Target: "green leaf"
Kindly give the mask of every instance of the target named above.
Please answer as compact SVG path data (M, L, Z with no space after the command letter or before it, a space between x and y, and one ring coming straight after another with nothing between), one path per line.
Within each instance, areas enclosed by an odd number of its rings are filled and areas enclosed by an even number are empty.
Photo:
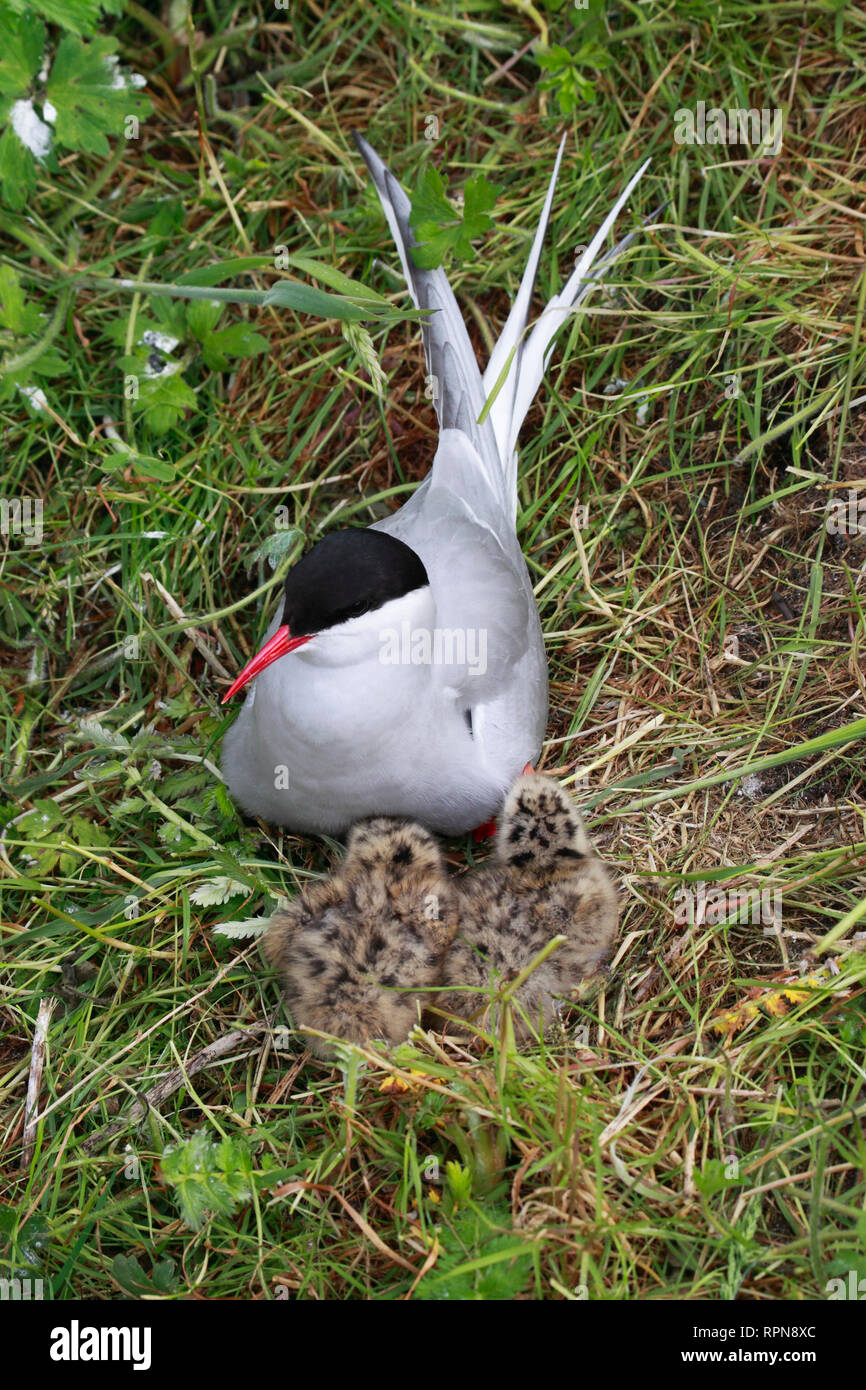
M46 22L78 34L91 34L97 31L100 24L101 12L120 14L123 8L123 0L32 0L32 4L27 0L5 0L6 7L20 13L33 8Z
M418 222L427 222L435 224L444 224L452 222L455 218L455 211L448 199L444 180L435 166L427 163L417 184L411 203L412 211L410 221L413 229Z
M844 1281L849 1278L850 1271L854 1271L858 1282L862 1279L866 1279L866 1253L852 1247L840 1250L835 1258L827 1263L825 1272L832 1277L841 1277Z
M74 815L72 819L71 832L66 838L71 839L76 846L107 847L110 839L102 828L81 815ZM62 873L72 873L81 865L81 859L76 853L74 848L63 852L60 856L60 869Z
M47 799L37 799L34 803L34 808L25 814L18 823L18 829L23 837L40 838L51 833L54 829L63 819L62 813L54 801Z
M177 234L183 227L185 215L185 210L181 199L166 200L165 205L158 210L147 226L147 231L150 236L165 239L170 238Z
M482 173L468 180L465 186L462 212L458 213L445 196L445 186L441 176L434 166L427 165L412 200L411 225L419 244L412 248L412 256L419 268L430 269L439 266L449 251L459 260L467 260L473 255L472 242L494 225L488 213L501 191L501 186L489 183Z
M336 268L303 256L293 255L288 258L292 266L311 277L320 281L339 293L373 301L387 307L387 302L384 297L370 287L347 276Z
M17 335L31 335L37 331L40 319L39 310L35 305L27 305L17 272L10 265L1 265L0 270L0 324Z
M226 280L233 279L236 274L249 270L266 268L274 269L274 255L257 255L230 259L210 266L200 267L179 276L176 282L180 285L195 287L210 287L219 285Z
M50 378L60 377L66 374L68 370L68 362L56 348L48 348L30 365L29 370L35 375Z
M487 1244L484 1250L485 1256L497 1256L477 1282L477 1299L488 1301L509 1301L516 1297L526 1286L532 1271L533 1257L531 1250L527 1249L527 1241L516 1245L512 1237L504 1236Z
M837 1021L841 1038L847 1045L861 1049L866 1048L866 1016L853 1008L840 1014Z
M78 845L92 847L108 847L111 842L109 836L101 826L83 816L75 814L72 820L72 837Z
M694 1180L697 1190L706 1198L726 1189L743 1185L743 1179L736 1177L728 1177L726 1165L722 1160L712 1159L706 1162L703 1169L695 1171Z
M252 1164L249 1148L240 1141L227 1137L215 1144L205 1131L200 1131L191 1138L164 1151L161 1162L162 1173L175 1192L183 1218L191 1229L198 1231L209 1214L230 1215L240 1203L249 1199L253 1185Z
M340 320L359 320L368 317L373 307L363 308L346 299L331 295L298 281L283 279L266 291L262 302L265 306L288 307L300 312L313 314L323 318L332 318Z
M34 861L34 870L37 875L48 875L55 867L61 858L59 849L51 847L41 847L40 842L45 838L53 838L63 820L63 813L53 800L39 798L34 800L33 809L28 812L18 821L16 829L23 841L22 852L25 857Z
M225 306L220 301L200 300L192 300L186 311L187 324L191 333L201 343L213 332Z
M153 1266L152 1275L148 1276L135 1256L117 1255L112 1262L112 1275L122 1290L134 1298L140 1298L146 1295L167 1295L177 1291L177 1280L175 1274L175 1262L169 1259L156 1262Z
M470 237L478 236L492 226L492 219L487 215L503 188L499 185L490 184L482 173L469 179L465 185L464 198L464 223Z
M484 1215L470 1208L458 1215L452 1225L443 1224L440 1230L441 1251L435 1273L424 1279L421 1296L436 1301L508 1301L525 1289L531 1276L534 1257L531 1243L512 1229L509 1215L494 1208ZM497 1231L488 1218L494 1218L507 1229Z
M150 317L145 311L136 316L134 327L136 346L148 346L144 341L146 334L160 334L167 331L160 317L157 316L157 308L163 301L154 299L148 307L154 311L154 316ZM121 348L125 345L129 323L129 315L125 315L110 322L105 330L111 341ZM185 320L181 333L171 333L168 335L182 341L186 333Z
M133 471L137 477L155 478L159 481L168 482L173 481L176 475L176 470L174 466L151 455L134 455L132 462Z
M295 527L282 527L269 534L258 548L249 557L247 564L248 571L260 560L266 560L272 570L276 568L279 562L295 545L298 537L303 535L302 531Z
M214 799L216 810L225 820L234 822L237 814L236 808L230 799L226 789L221 783L215 783L213 789ZM199 728L201 733L210 735L212 731L204 726L209 722L205 719L200 722ZM213 732L216 732L217 725L215 723Z
M107 157L110 150L107 135L121 133L125 117L135 113L143 114L149 105L131 79L123 75L114 58L115 40L105 37L97 38L88 43L68 34L59 45L46 89L48 97L56 109L56 136L59 143L69 148Z
M551 75L538 83L541 90L554 90L563 114L571 114L579 103L591 101L595 93L594 85L581 70L584 66L600 71L609 66L611 61L609 55L595 43L589 41L581 45L576 54L572 54L562 46L556 45L537 53L536 62Z
M179 850L187 851L195 848L195 843L191 835L186 835L180 826L171 821L164 821L160 826L157 833L159 841L165 846Z
M226 328L209 334L205 339L203 345L203 354L206 364L213 370L226 370L230 358L246 358L261 354L269 349L268 340L244 323L238 323Z
M446 1180L449 1191L454 1202L460 1204L466 1203L471 1199L472 1185L472 1175L470 1169L450 1159L446 1164Z
M0 13L0 95L19 96L27 92L32 79L39 68L45 41L45 25L31 13L15 16Z
M3 202L9 207L16 210L23 208L36 187L36 164L32 154L21 141L10 124L6 126L0 138L0 186Z
M185 411L196 407L196 394L178 372L170 374L164 374L157 378L142 380L137 408L144 418L146 424L154 433L161 434L166 432L181 419Z
M187 313L188 309L187 305L168 296L160 295L153 298L150 302L150 309L162 331L182 342L188 337Z
M58 850L46 848L32 855L34 862L34 869L37 874L43 877L53 874L59 866L62 856Z
M0 1209L0 1234L2 1242L6 1277L21 1278L44 1273L44 1250L51 1247L51 1228L40 1212L24 1220L18 1205L7 1205Z
M172 802L182 795L203 791L212 783L212 775L207 768L188 767L178 772L170 774L162 779L160 786L160 796L163 801ZM247 891L244 885L239 885L237 892Z

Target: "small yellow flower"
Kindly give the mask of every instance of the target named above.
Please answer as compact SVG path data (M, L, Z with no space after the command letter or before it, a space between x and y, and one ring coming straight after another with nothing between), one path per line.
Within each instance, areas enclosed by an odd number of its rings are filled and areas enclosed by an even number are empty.
M417 1083L426 1080L426 1074L417 1070L410 1070L409 1074L410 1080L406 1080L398 1076L390 1076L385 1078L378 1088L380 1093L389 1094L400 1094L412 1091L419 1091L423 1088Z
M379 1093L393 1095L404 1093L410 1090L410 1084L398 1076L387 1076L380 1084L378 1089Z

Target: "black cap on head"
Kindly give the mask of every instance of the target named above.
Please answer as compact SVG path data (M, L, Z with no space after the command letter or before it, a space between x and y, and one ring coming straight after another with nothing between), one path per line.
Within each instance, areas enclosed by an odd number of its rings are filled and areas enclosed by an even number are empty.
M285 584L285 601L282 620L293 636L315 634L367 612L374 611L390 601L428 584L427 572L417 554L407 545L386 533L363 528L334 531L319 541L288 573Z

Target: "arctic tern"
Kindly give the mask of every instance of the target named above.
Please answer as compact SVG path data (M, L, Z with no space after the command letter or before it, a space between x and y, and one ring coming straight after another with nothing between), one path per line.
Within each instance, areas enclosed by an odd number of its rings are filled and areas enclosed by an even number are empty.
M338 833L360 818L375 816L409 817L442 834L462 834L495 815L517 774L540 753L548 713L548 680L542 633L529 575L516 533L518 433L541 381L553 337L635 232L595 264L606 237L649 161L632 176L578 260L566 283L527 333L530 303L564 147L562 141L519 291L482 376L445 271L420 269L413 260L409 197L370 145L356 133L355 140L379 195L415 308L430 311L421 330L440 434L431 470L405 506L370 527L331 531L288 571L283 602L261 650L243 669L224 699L252 682L240 715L224 739L222 770L230 791L246 811L303 833Z

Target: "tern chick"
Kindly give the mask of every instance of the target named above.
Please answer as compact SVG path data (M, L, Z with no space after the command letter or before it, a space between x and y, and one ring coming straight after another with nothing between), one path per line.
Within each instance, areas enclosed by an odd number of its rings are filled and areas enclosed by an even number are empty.
M458 935L446 954L442 982L453 990L435 1000L437 1008L464 1018L481 1015L491 982L502 983L515 978L556 934L568 938L535 969L515 994L514 1024L516 1037L531 1037L530 1027L546 1029L556 1016L558 998L566 997L609 958L618 927L619 911L616 891L603 863L593 851L581 817L570 795L553 779L533 772L519 777L506 798L491 866L466 874L459 882L460 895Z
M415 823L378 818L357 824L350 834L346 858L329 879L304 890L296 900L273 917L262 942L267 959L280 971L293 1024L301 1030L309 1028L360 1044L377 1037L395 1043L406 1039L441 977L442 960L456 930L455 893L437 842L429 832ZM320 1056L330 1058L333 1051L319 1038L310 1038L307 1045Z

